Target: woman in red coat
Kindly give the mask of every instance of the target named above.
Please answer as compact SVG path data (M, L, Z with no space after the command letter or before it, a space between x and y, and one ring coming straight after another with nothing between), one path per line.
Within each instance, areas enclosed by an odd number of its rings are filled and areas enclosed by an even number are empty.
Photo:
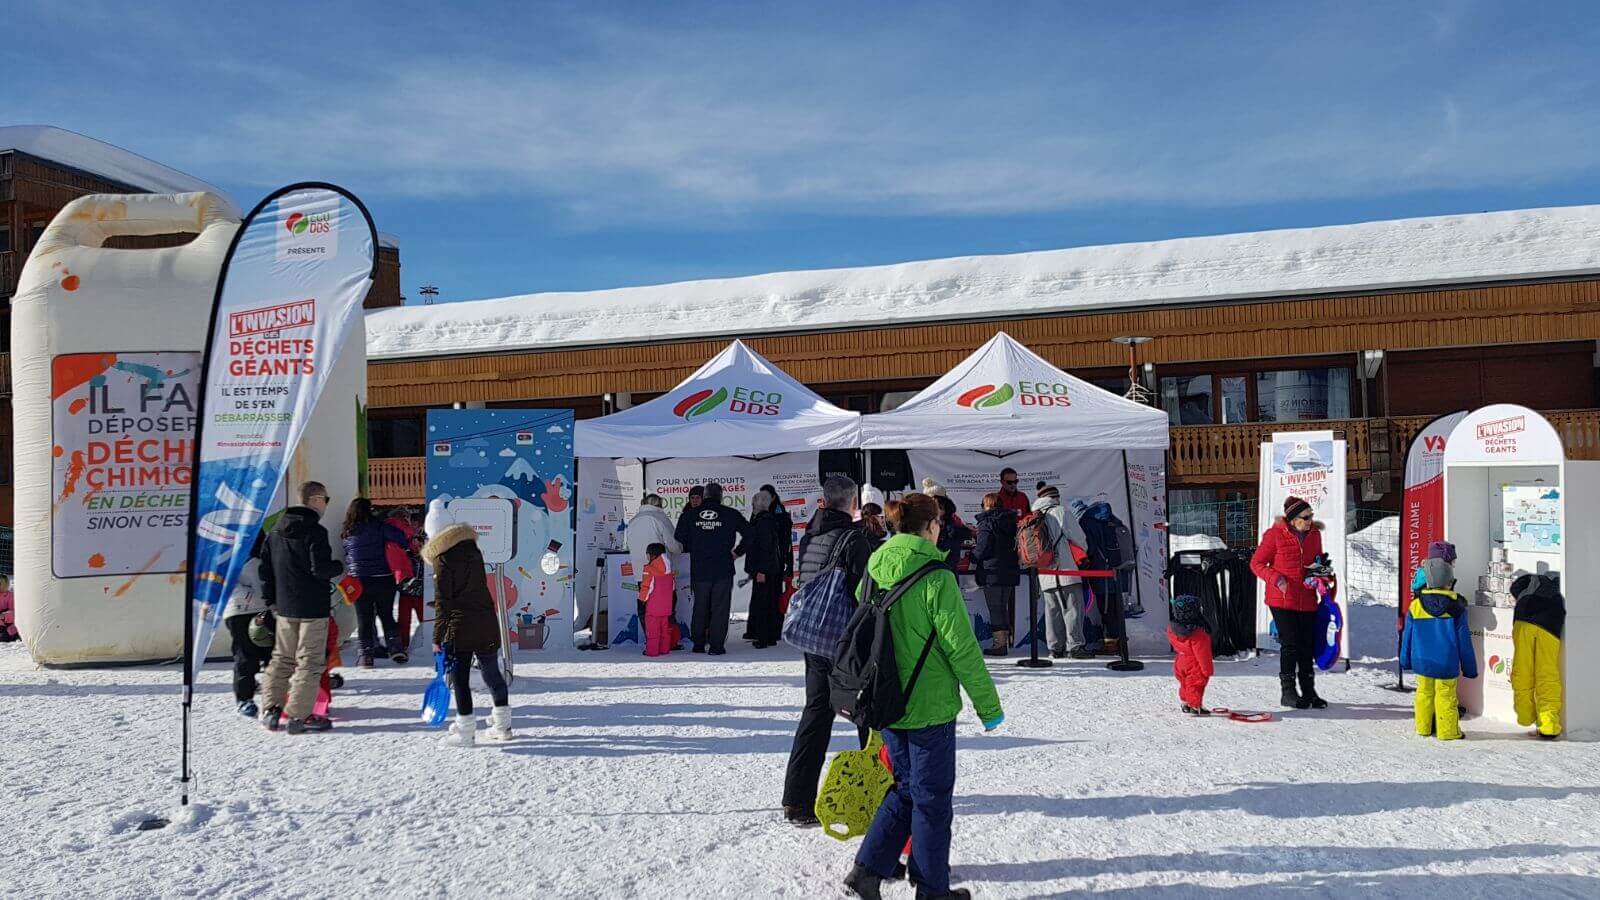
M1284 707L1326 709L1327 703L1316 694L1314 662L1316 617L1319 600L1315 590L1304 583L1305 569L1322 553L1321 526L1315 522L1311 506L1303 499L1291 496L1285 500L1284 514L1264 533L1251 562L1252 572L1265 583L1265 601L1270 610L1281 645L1280 666L1281 701Z

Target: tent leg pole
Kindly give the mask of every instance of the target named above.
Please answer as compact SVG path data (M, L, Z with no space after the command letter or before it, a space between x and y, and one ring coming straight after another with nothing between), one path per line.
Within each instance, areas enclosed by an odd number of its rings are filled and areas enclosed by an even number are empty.
M1041 659L1038 650L1038 629L1039 615L1038 602L1041 591L1035 591L1030 588L1029 613L1030 657L1017 662L1018 666L1029 668L1048 668L1053 666L1053 661L1049 659ZM1037 577L1035 573L1030 573L1030 580Z

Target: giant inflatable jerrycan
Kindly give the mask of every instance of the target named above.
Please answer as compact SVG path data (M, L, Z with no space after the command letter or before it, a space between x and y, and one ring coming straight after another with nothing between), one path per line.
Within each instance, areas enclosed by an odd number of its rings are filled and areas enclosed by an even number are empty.
M171 195L97 195L78 199L62 210L40 237L23 270L11 305L15 479L15 586L17 626L35 661L45 666L166 660L182 653L190 475L201 356L222 261L240 223L221 199L209 192ZM365 362L363 334L353 334L284 479L291 483L313 477L328 484L336 516L359 489L364 461L357 458L357 431L364 428ZM161 249L104 248L111 237L194 234L189 244ZM211 651L226 652L226 630Z

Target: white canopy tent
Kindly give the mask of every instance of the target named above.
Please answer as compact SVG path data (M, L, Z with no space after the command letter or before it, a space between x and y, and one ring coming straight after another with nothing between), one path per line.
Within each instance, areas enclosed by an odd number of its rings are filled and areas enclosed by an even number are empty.
M998 470L1006 466L1018 470L1023 491L1031 494L1038 480L1058 486L1064 502L1080 499L1087 505L1104 500L1131 529L1136 547L1137 573L1132 586L1154 625L1164 626L1166 542L1165 451L1168 445L1168 418L1165 412L1127 400L1066 373L1004 333L998 334L940 379L893 411L863 417L863 447L874 451L905 450L916 478L931 477L940 482L969 524L979 512L982 496L999 488ZM1160 638L1130 627L1130 637L1141 652L1165 650ZM1019 644L1026 641L1028 624L1024 615L1012 630ZM980 601L969 603L977 620L988 616ZM989 626L982 622L975 624L981 634Z
M610 601L614 584L626 588L631 574L614 555L626 548L625 525L633 520L645 492L662 495L668 515L675 521L691 487L716 482L724 487L725 503L747 514L748 498L763 484L773 484L798 527L803 528L820 497L819 452L860 449L862 415L834 406L737 340L676 387L656 399L602 418L576 423L574 450L578 458L579 506L576 591L579 608L574 623L583 623L596 599L597 572L607 570L604 589ZM742 584L735 589L734 610L747 608L749 587ZM627 630L620 621L610 623L612 644Z
M609 416L577 423L575 453L578 457L710 457L858 448L861 440L861 414L835 407L742 343L736 340L682 383L661 397Z
M869 449L961 448L966 449L1166 449L1168 445L1168 416L1162 411L1127 400L1066 373L1002 331L955 368L893 411L863 418L863 446Z

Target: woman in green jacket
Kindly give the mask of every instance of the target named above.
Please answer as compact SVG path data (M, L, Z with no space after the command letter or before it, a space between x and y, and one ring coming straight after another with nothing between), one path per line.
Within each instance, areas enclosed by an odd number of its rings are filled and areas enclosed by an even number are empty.
M901 685L906 683L931 634L935 641L907 703L905 716L882 733L895 773L895 783L876 815L845 883L859 897L877 900L882 880L892 875L907 837L913 841L908 873L919 898L970 897L966 889L952 891L949 884L949 854L955 774L955 721L961 710L960 689L964 688L986 732L995 730L1005 718L953 572L942 567L926 575L888 611ZM869 558L868 573L880 590L889 590L929 561L945 559L937 547L942 510L933 498L915 492L904 497L894 515L895 535Z

